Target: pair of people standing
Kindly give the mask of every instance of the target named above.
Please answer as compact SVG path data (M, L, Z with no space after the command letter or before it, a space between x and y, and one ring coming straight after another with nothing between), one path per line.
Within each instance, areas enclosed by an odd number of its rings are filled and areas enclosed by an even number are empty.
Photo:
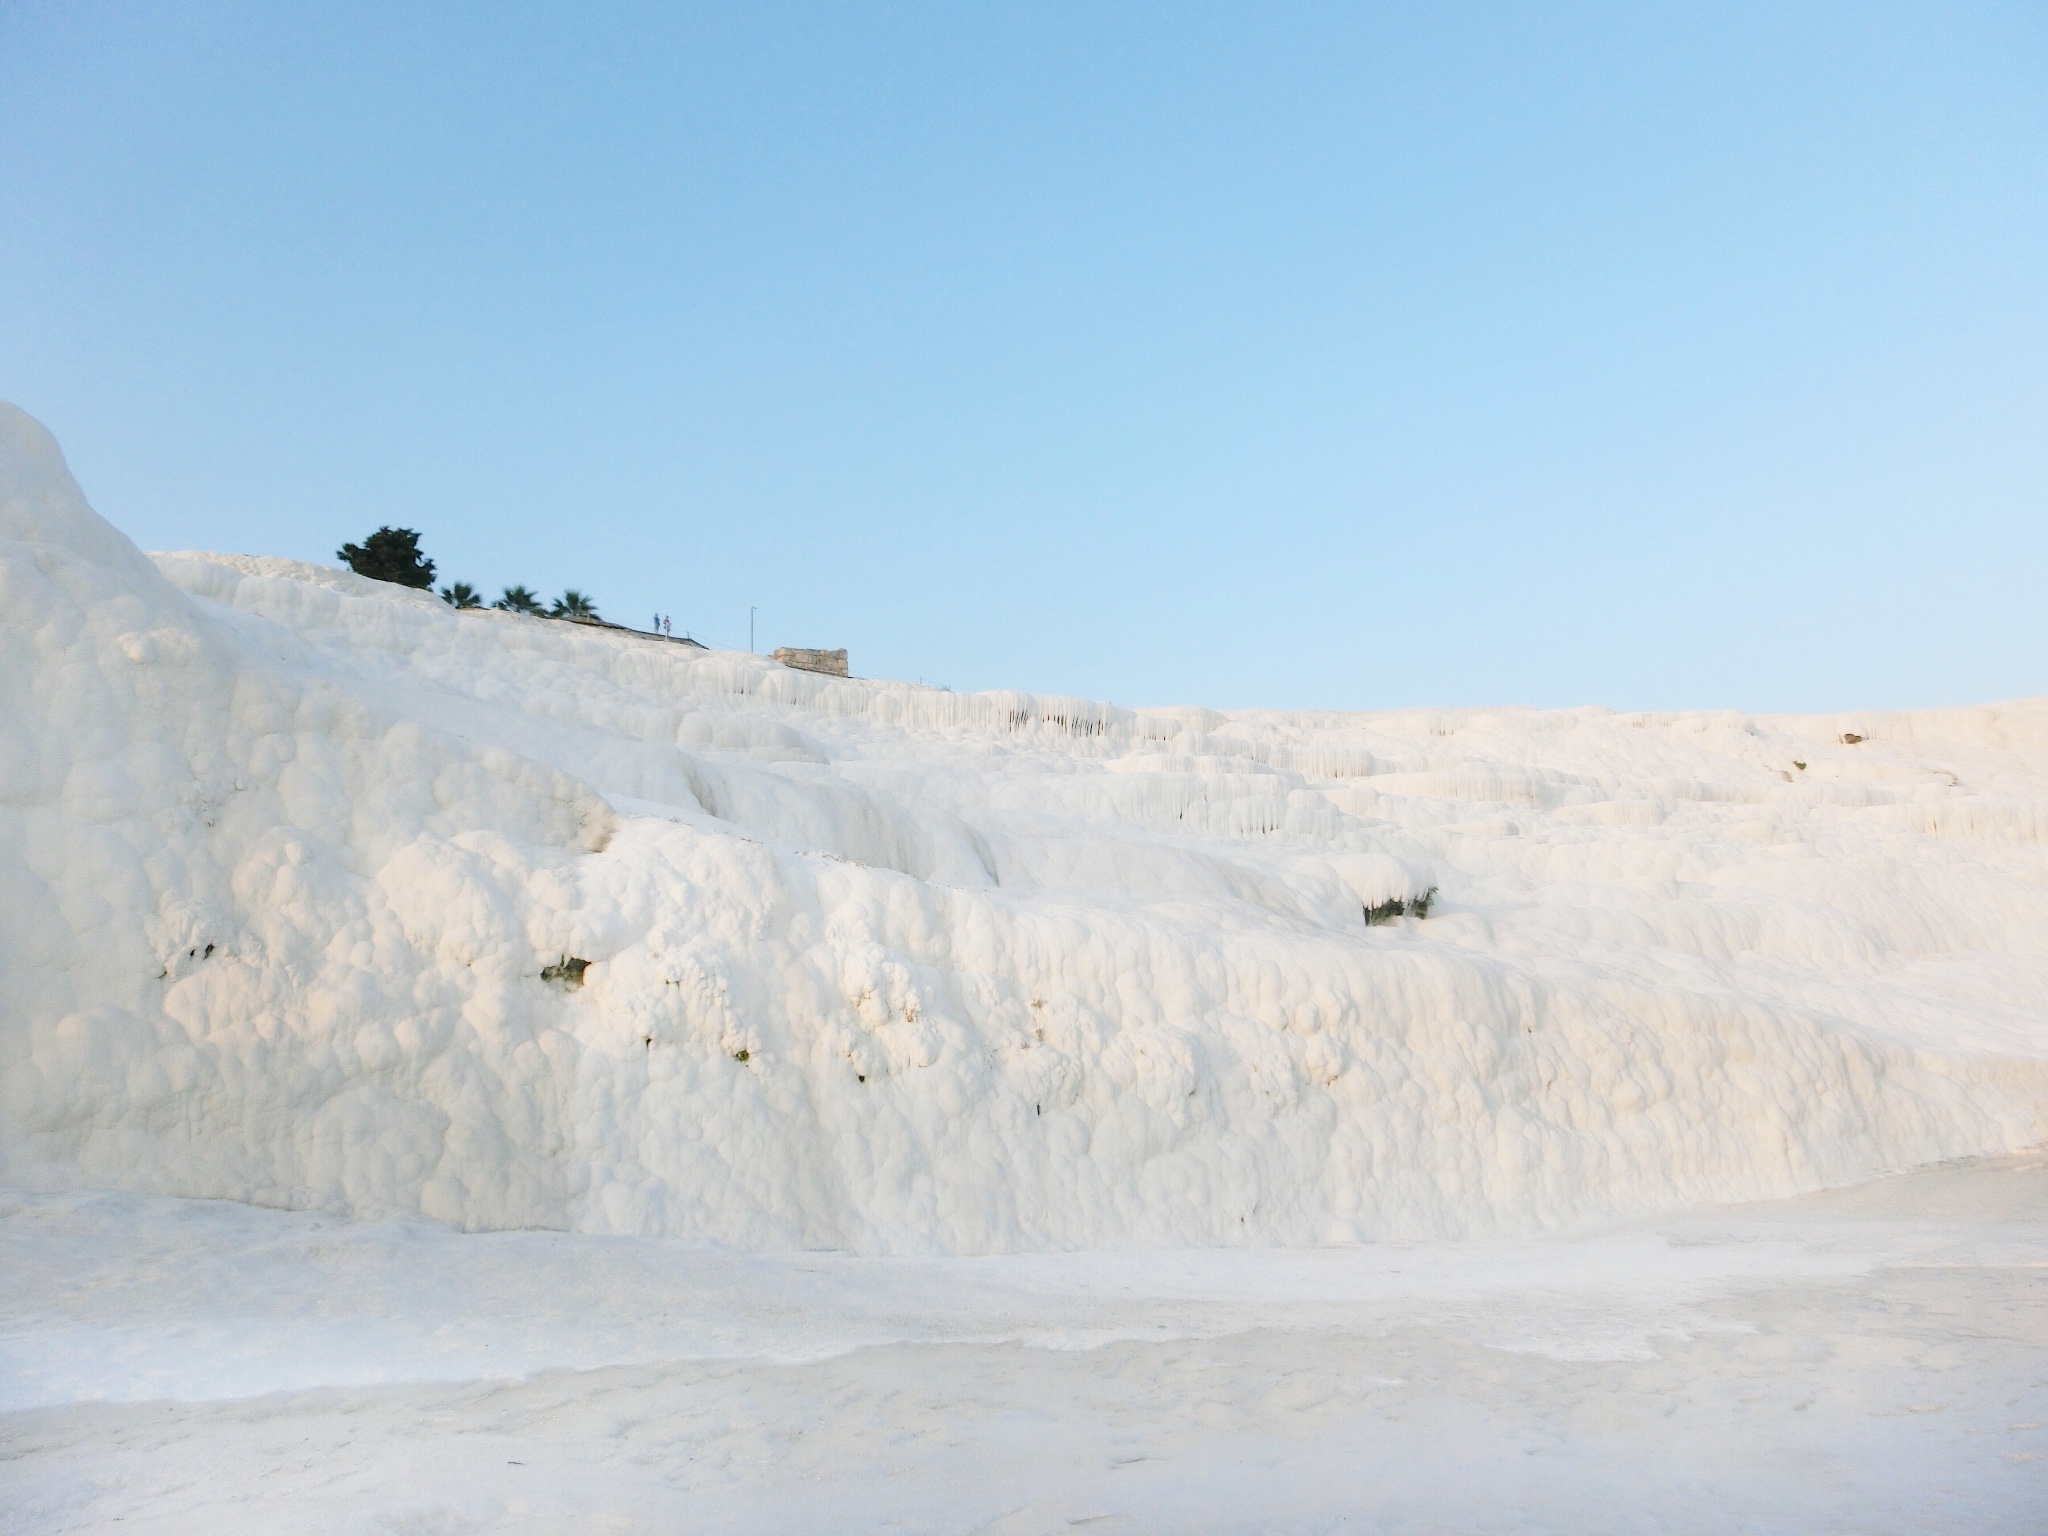
M653 632L668 637L672 637L672 629L670 616L656 614L653 620L652 627Z

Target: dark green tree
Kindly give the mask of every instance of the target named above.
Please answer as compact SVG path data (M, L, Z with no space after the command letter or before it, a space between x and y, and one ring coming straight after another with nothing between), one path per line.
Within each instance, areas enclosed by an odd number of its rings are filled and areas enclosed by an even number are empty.
M457 609L476 609L482 607L482 599L480 594L466 582L456 582L441 589L439 595L447 602Z
M542 615L546 612L537 594L522 584L505 588L503 595L492 605L495 609L516 613Z
M597 619L599 615L594 601L575 589L567 589L555 602L550 610L550 616L558 618L578 618Z
M384 526L366 538L362 545L344 544L337 554L356 574L413 588L431 589L435 570L434 562L423 557L419 549L419 534L414 530Z

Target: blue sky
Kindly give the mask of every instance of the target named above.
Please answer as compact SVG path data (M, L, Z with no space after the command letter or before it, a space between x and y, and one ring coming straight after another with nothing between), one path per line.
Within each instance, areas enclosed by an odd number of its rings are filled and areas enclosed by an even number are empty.
M658 607L711 643L744 645L753 604L762 644L849 646L857 673L1152 702L1359 708L1500 703L1775 710L1932 705L2048 693L2048 19L2040 5L1201 7L125 6L0 3L0 390L56 430L95 505L142 544L321 558L382 522L417 527L445 577L592 591L608 616L642 623Z

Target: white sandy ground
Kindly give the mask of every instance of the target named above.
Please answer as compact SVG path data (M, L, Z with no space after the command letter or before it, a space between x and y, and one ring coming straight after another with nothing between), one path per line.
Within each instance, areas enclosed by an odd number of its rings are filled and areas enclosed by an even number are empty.
M740 1254L642 1238L546 1233L481 1234L129 1195L11 1196L0 1208L0 1532L315 1532L1376 1531L2036 1533L2048 1526L2048 1158L1933 1169L1848 1190L1567 1237L1333 1248L927 1258Z

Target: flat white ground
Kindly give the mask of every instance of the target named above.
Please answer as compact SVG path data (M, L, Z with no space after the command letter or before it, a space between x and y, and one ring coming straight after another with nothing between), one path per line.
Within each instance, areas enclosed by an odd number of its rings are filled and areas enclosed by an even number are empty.
M538 1233L479 1234L127 1195L8 1196L0 1212L0 1532L1067 1531L2040 1532L2048 1519L2048 1157L1939 1168L1854 1189L1571 1236L1503 1242L927 1259L744 1254L641 1239Z

